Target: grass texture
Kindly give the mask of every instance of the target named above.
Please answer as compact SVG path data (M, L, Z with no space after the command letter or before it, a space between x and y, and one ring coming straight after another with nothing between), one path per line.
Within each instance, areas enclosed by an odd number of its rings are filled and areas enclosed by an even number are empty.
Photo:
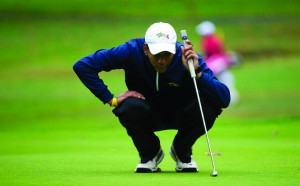
M194 16L186 11L189 7L182 8L182 3L177 1L169 7L173 11L161 12L162 8L167 6L171 1L151 4L147 10L143 11L144 1L115 1L125 3L124 7L119 13L114 5L109 6L103 1L85 1L80 7L80 0L71 6L71 1L31 1L27 3L3 0L0 4L0 45L1 57L0 82L0 185L172 185L298 185L300 180L300 166L299 162L300 150L299 135L300 131L299 80L300 56L298 12L296 8L299 2L291 0L282 3L271 1L235 1L234 8L230 9L225 1L213 4L206 0L194 7L198 19L188 19ZM241 99L237 105L232 105L222 113L209 133L213 151L223 154L214 158L219 176L215 178L209 176L212 170L210 159L204 153L208 151L204 135L194 146L194 157L199 166L199 173L191 174L179 174L175 172L175 164L167 152L177 131L170 130L157 133L161 140L161 144L166 156L160 166L163 172L155 174L135 174L134 169L140 159L129 137L112 113L111 108L97 100L81 83L72 70L72 65L80 58L100 48L108 48L124 42L134 37L143 37L148 25L159 20L158 16L173 24L176 30L187 29L191 41L196 44L199 39L194 30L199 19L210 18L223 28L224 36L228 48L241 52L244 56L243 64L233 69ZM125 91L123 71L114 71L100 74L112 92L117 95ZM157 12L156 17L150 16Z
M264 62L249 64L240 67L236 72L241 98L239 104L230 107L220 116L210 134L213 151L222 152L221 156L214 157L219 175L216 179L209 176L212 169L209 157L205 155L207 145L204 136L197 141L194 150L194 157L199 165L200 173L192 174L179 174L174 171L175 164L168 154L168 150L176 131L168 131L158 132L166 157L160 166L163 172L155 174L135 174L134 169L138 161L138 155L126 133L112 113L110 107L99 104L79 82L76 78L71 75L65 81L60 76L47 79L33 80L27 77L19 81L11 80L9 86L19 91L19 96L12 94L1 96L1 102L5 104L7 109L1 108L0 155L1 170L0 179L1 185L151 185L155 184L172 185L179 185L183 184L196 185L200 183L212 185L296 185L299 180L299 166L298 159L300 154L299 141L299 97L297 93L300 89L295 86L299 77L298 73L293 73L293 68L298 68L299 64L296 58L292 60L285 59L288 67L283 71L278 69L281 59L274 59L274 65ZM110 75L105 73L105 78L109 79L113 85L123 78L122 73L117 72ZM277 85L271 83L263 78L275 78L275 76L289 76L284 78L278 78ZM253 83L248 79L252 73L252 69L259 69L252 79ZM282 89L286 91L277 92Z

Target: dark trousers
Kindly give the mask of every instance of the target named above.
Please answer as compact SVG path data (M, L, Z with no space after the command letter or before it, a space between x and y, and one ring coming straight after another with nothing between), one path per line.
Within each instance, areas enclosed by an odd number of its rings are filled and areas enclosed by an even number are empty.
M134 144L139 153L141 159L146 161L152 159L156 155L160 148L160 141L154 132L157 131L170 129L174 129L178 130L173 142L174 147L179 158L183 162L190 162L192 153L192 147L199 137L205 134L205 132L197 99L191 101L181 108L176 109L172 108L172 112L155 109L152 108L145 100L136 98L128 98L112 111L118 117L121 124L126 128L127 134L131 137ZM217 113L207 103L206 105L204 100L202 104L207 130L209 130L213 125L215 120L219 113Z

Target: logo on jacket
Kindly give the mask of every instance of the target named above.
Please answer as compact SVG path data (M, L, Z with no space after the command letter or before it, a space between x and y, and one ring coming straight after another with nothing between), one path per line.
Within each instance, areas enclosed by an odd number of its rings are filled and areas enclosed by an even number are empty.
M169 82L169 84L168 82L169 86L174 87L180 87L180 84L178 84L174 82Z

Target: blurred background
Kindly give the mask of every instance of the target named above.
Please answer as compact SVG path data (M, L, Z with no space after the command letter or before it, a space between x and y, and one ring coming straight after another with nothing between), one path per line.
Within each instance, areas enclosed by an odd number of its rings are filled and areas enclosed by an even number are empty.
M294 91L299 90L299 85L297 81L290 81L297 78L298 63L293 61L299 61L300 41L300 14L297 8L300 2L296 0L277 1L269 0L259 0L249 1L237 0L227 1L223 0L211 1L202 0L180 1L150 1L146 3L140 0L88 1L75 0L45 1L30 0L26 1L10 0L1 0L0 5L0 31L1 71L0 99L1 103L0 118L2 127L6 127L25 119L40 119L58 117L73 117L74 112L80 112L74 116L78 117L83 114L78 110L94 107L94 109L104 108L85 89L76 78L71 66L79 59L101 48L109 48L123 43L132 38L143 37L146 30L150 24L160 21L171 23L179 34L180 30L184 29L188 30L189 38L195 45L194 49L202 54L200 43L201 39L195 29L196 25L205 20L211 21L216 25L218 34L222 37L227 50L238 52L242 58L242 64L232 70L236 78L236 85L241 95L240 103L232 108L235 117L241 115L260 116L263 110L264 115L284 115L288 113L298 117L300 110L296 102L300 100L297 92L289 92L290 88ZM124 91L124 85L120 79L108 78L108 85L116 95ZM273 73L266 75L265 71L271 66L274 66ZM294 72L290 72L286 66L290 66ZM254 64L259 64L256 69ZM285 75L278 76L281 72ZM271 104L269 98L273 98Z
M291 124L289 132L282 132L287 136L293 131L298 142L300 115L299 77L300 57L300 0L253 0L249 1L239 0L181 0L148 1L136 0L42 0L0 0L0 51L1 57L0 84L0 160L7 172L2 178L24 174L14 170L17 160L8 155L55 153L60 152L76 152L80 150L92 151L99 148L99 142L105 138L111 139L107 143L112 144L122 134L127 141L125 148L131 144L125 133L111 113L111 108L97 100L81 83L72 70L73 64L81 58L101 48L110 48L123 43L132 38L143 37L150 24L161 21L171 23L179 36L180 30L186 29L196 51L202 53L199 43L201 39L194 28L204 20L212 21L217 26L217 32L222 38L227 49L239 53L242 58L241 63L232 69L240 96L239 102L225 110L218 122L220 127L215 136L217 142L221 142L220 136L228 130L222 126L248 126L240 129L245 132L256 124L275 126L267 128L271 136L280 133L277 125ZM122 71L100 74L112 92L117 95L126 90ZM108 153L115 152L115 149L108 149ZM110 134L111 129L116 134ZM131 160L136 162L136 156ZM239 131L235 131L234 134L238 135ZM32 172L41 170L37 168ZM25 170L28 165L23 165Z

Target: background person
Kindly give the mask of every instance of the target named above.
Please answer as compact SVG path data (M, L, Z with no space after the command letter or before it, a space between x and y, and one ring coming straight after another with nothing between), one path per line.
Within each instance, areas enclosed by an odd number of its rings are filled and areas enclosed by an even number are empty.
M193 81L188 70L187 59L192 59L194 63L197 81L197 85L199 90L208 131L212 127L215 120L222 111L222 108L228 107L230 100L230 94L228 88L223 83L219 82L212 72L206 65L199 54L194 51L190 42L188 46L184 48L181 43L177 42L177 36L174 29L170 24L161 22L152 24L147 30L144 38L136 38L118 46L108 49L101 49L81 59L72 67L84 85L98 98L104 103L114 106L113 112L118 118L120 122L131 138L140 156L140 161L135 170L137 172L156 172L158 169L158 165L164 157L164 153L161 147L159 138L153 132L169 129L174 129L178 130L170 149L170 153L176 164L176 171L181 172L198 172L197 164L192 157L192 147L198 138L205 134ZM123 69L125 72L125 80L128 90L115 98L103 81L97 74L102 71L110 71L116 69Z
M233 65L237 65L239 62L239 58L235 53L231 52L226 52L226 50L222 39L215 34L215 26L212 22L208 21L204 21L197 25L196 30L198 34L202 37L200 40L200 49L204 55L204 60L209 68L211 69L220 81L227 85L230 91L231 95L231 103L236 103L239 98L239 94L235 86L235 80L234 76L230 70Z

